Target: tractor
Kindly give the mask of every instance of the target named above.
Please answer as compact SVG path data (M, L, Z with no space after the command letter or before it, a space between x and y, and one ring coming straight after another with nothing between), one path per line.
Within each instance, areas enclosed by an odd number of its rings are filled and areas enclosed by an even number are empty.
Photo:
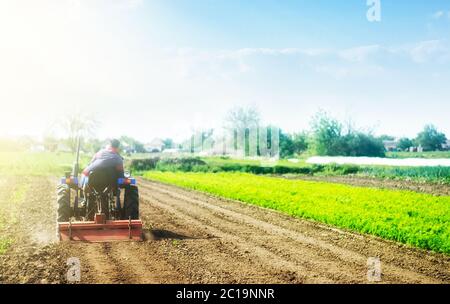
M84 185L80 184L79 172L80 138L78 140L76 158L71 172L67 172L57 187L57 219L59 240L64 241L102 242L117 241L139 241L143 240L142 222L139 218L139 194L136 179L131 177L129 173L125 172L124 177L117 177L115 172L106 170L89 172L89 180L101 182L88 182ZM123 200L121 197L123 191Z

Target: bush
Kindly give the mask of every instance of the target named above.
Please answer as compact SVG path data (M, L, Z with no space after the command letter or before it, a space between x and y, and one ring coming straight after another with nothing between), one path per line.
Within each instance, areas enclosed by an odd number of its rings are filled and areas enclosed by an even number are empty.
M192 158L186 157L188 158L175 158L161 159L156 165L156 170L165 171L169 171L198 172L207 172L208 168L207 164L199 158L194 157Z
M141 171L153 170L155 169L157 164L160 160L160 158L158 157L153 157L155 158L139 159L135 159L131 160L130 167L132 170Z
M232 162L208 164L198 157L174 158L161 159L156 157L156 158L141 160L133 160L131 163L131 170L144 171L154 170L166 172L174 172L178 171L185 172L238 172L258 174L312 174L316 171L320 171L324 166L316 166L294 167L283 165L278 165L271 167L266 167L255 164L237 163Z
M383 142L370 134L366 134L361 132L356 133L347 135L348 136L343 137L347 147L346 156L352 156L357 157L362 156L381 157L385 157L385 148Z
M296 174L312 174L313 172L311 167L296 167L280 166L277 166L273 167L273 173L276 174L289 174L287 173Z
M198 157L186 157L182 158L163 159L155 158L140 160L133 160L131 169L138 171L149 171L154 170L166 172L201 172L208 173L233 172L250 173L260 175L267 175L274 174L278 175L287 174L294 174L309 175L320 174L334 176L338 176L356 174L378 178L403 179L412 179L420 181L450 183L450 167L394 167L372 166L365 166L330 164L324 165L317 164L301 166L278 165L271 167L264 167L257 164L237 162L212 162L208 164L207 162Z
M350 165L344 165L332 164L328 164L330 165L326 165L324 169L324 172L334 175L345 175L354 174L358 173L359 169L359 167L358 166Z
M382 140L374 137L371 133L365 133L361 131L356 131L350 128L345 133L342 123L323 112L319 112L314 118L312 127L313 131L312 137L313 145L316 154L322 156L359 156L382 157L385 155L385 149Z

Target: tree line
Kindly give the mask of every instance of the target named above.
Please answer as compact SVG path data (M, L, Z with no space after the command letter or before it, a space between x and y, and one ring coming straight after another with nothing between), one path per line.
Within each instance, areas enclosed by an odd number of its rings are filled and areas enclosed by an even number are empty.
M379 136L374 135L372 131L366 131L356 128L350 123L345 124L323 111L319 111L312 119L310 128L309 130L296 133L289 133L279 129L280 157L284 158L297 156L306 153L310 155L329 156L359 156L384 157L386 152L385 143L386 139L392 141L396 138L387 135ZM401 138L397 144L398 151L405 151L413 147L421 147L423 151L439 151L444 149L447 138L445 134L441 132L433 125L429 124L414 138ZM259 125L261 121L259 112L254 108L237 108L230 110L226 119L226 125L229 130L247 130Z
M303 154L325 156L361 156L384 157L386 152L385 141L394 141L394 137L386 135L375 136L372 131L366 131L355 127L350 123L344 123L340 121L323 111L319 111L312 118L309 130L299 132L289 133L270 125L269 130L278 130L279 153L281 158L295 157ZM93 117L79 114L66 116L59 124L65 132L66 138L60 139L50 136L45 136L43 142L46 151L56 151L61 150L60 145L64 146L66 150L75 151L77 138L81 135L83 151L94 153L106 145L107 140L98 139L93 135L99 124ZM245 155L249 150L250 130L261 126L261 116L258 110L252 107L246 108L238 107L230 110L224 119L224 130L233 136L236 143L237 139L236 133L244 134ZM444 150L447 139L446 135L438 130L434 125L428 124L413 138L402 138L396 142L396 148L400 151L406 151L413 147L420 147L424 151L437 151ZM148 153L144 144L130 136L122 136L118 139L121 140L124 153ZM34 143L29 137L18 141L0 139L0 150L21 150L29 147ZM176 143L170 138L162 139L162 149L178 149L186 152L193 151L193 136L182 143ZM204 149L204 142L213 143L217 141L215 129L201 130L201 144ZM268 146L272 145L271 140L272 136L268 135ZM257 147L259 153L261 147Z

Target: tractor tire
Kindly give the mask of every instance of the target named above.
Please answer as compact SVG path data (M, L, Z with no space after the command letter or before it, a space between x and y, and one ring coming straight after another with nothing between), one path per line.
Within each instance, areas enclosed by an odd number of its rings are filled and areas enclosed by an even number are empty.
M109 203L109 199L108 195L102 195L100 200L101 202L101 208L103 214L104 212L106 219L110 220Z
M97 205L95 199L91 196L93 195L88 195L87 198L86 212L85 216L88 221L93 221L94 219L94 217L97 212Z
M68 222L71 216L70 197L70 190L69 186L65 184L62 184L57 187L57 221L60 222Z
M139 198L138 187L134 186L130 186L126 188L125 187L124 203L125 215L125 219L129 219L131 217L132 220L136 220L139 219Z

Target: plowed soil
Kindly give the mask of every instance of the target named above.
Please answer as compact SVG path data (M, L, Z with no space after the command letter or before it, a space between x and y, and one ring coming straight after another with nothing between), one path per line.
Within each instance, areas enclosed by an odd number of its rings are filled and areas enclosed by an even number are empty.
M25 188L23 196L13 197L10 185L19 184L18 178L0 177L0 216L7 219L7 225L0 227L0 236L11 238L14 244L0 258L0 283L66 283L67 262L68 257L79 257L81 265L81 283L370 283L367 278L369 257L377 257L381 259L382 283L450 283L450 257L412 248L377 238L344 231L316 223L297 219L269 210L228 200L221 199L167 185L139 179L141 217L145 225L146 241L137 243L59 243L56 239L55 189L57 181L51 178L27 177L23 184Z

